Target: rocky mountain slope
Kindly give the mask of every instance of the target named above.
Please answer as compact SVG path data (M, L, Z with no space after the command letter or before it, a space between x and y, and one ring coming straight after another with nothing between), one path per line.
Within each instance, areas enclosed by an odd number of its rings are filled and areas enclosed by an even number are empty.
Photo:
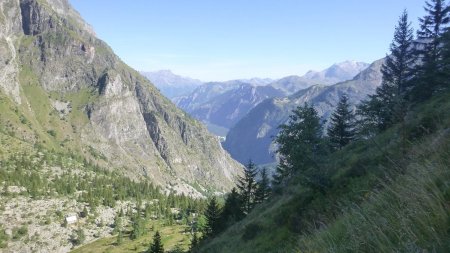
M122 62L103 41L96 38L92 30L66 0L6 0L0 2L0 59L1 131L12 143L3 142L1 156L5 158L14 154L14 146L19 150L26 146L30 148L37 146L86 157L107 168L120 170L128 176L136 179L147 178L159 185L182 192L197 194L207 190L222 191L231 188L235 176L239 171L240 165L230 158L214 136L210 135L201 124L177 108L167 99L146 79Z
M203 84L201 80L194 79L187 77L180 76L173 73L169 70L158 70L160 71L148 72L141 72L141 74L150 80L161 92L165 96L170 99L181 96L190 94L194 90L199 86Z
M226 140L223 144L224 148L231 154L233 158L243 163L247 163L250 158L257 164L263 164L275 162L275 149L272 139L278 132L278 126L286 122L290 113L294 108L307 102L313 105L324 120L328 119L339 99L344 94L349 95L349 102L355 105L369 94L373 93L377 86L381 85L381 74L380 70L383 60L378 60L349 81L339 83L331 86L321 85L315 85L299 91L288 97L270 99L261 103L253 109L229 131Z

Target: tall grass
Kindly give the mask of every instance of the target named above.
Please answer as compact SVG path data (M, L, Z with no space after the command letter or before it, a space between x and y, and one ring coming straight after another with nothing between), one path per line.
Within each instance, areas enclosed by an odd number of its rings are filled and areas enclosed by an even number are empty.
M395 179L384 179L380 184L380 190L376 190L365 196L366 200L358 205L354 204L341 209L342 215L333 223L318 229L312 233L301 237L298 246L298 252L450 252L450 197L449 134L440 135L441 142L434 140L430 148L442 151L429 160L424 160L418 155L416 160L412 159L405 173Z

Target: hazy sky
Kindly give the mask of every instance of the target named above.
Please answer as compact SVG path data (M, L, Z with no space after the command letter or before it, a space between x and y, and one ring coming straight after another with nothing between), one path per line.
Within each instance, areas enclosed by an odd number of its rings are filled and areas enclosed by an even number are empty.
M104 39L124 61L135 69L149 71L164 69L170 69L176 73L206 81L258 77L277 78L293 74L300 75L311 69L320 70L334 63L346 60L357 60L369 63L386 55L393 35L394 28L403 9L407 8L415 29L417 25L417 18L423 15L424 0L241 0L132 0L125 1L113 0L69 0L72 4L94 28L99 38Z

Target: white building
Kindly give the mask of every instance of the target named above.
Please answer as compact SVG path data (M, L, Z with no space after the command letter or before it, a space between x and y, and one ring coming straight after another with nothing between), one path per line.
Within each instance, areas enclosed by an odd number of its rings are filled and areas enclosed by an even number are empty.
M77 222L77 216L75 215L69 215L65 218L68 225L73 224Z

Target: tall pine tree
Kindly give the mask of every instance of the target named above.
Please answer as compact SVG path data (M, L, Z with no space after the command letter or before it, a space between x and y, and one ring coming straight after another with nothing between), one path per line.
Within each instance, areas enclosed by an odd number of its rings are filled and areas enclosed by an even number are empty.
M413 30L409 21L407 12L405 9L399 19L398 24L395 28L394 37L390 47L390 55L388 55L381 69L383 80L382 86L392 86L394 94L390 95L400 98L404 96L408 86L408 84L412 78L414 73L413 68L416 61L415 53L413 44L414 40Z
M242 209L242 204L240 196L236 189L237 188L233 188L231 192L228 195L225 202L221 215L221 224L222 224L226 227L240 220L244 217L244 213Z
M220 218L221 216L221 211L216 198L214 195L209 202L206 210L205 215L207 223L206 228L206 236L213 236L219 233L221 229L222 226Z
M332 148L336 150L340 150L354 139L355 133L355 119L353 111L350 108L348 101L348 97L344 94L340 99L336 109L332 115L330 119L330 124L328 130L328 135Z
M425 8L426 14L423 18L419 18L420 24L420 30L417 32L418 38L417 52L420 62L417 66L416 71L416 77L414 81L414 86L411 92L411 96L414 101L422 101L432 96L433 92L439 90L441 85L447 81L442 79L443 75L441 63L443 58L443 52L444 52L441 39L448 28L450 21L449 12L450 14L450 7L445 0L430 0L426 2Z
M132 219L132 230L130 236L131 239L134 240L140 238L145 232L145 222L140 216L138 212Z
M261 203L265 201L269 196L271 191L270 185L270 181L267 172L267 170L268 169L264 168L260 171L260 179L257 184L257 189L255 193L255 202L257 203Z
M191 240L191 243L189 248L189 252L192 253L196 251L194 250L196 250L199 243L199 239L196 232L195 231Z
M309 171L313 168L317 169L318 162L324 153L323 147L322 128L321 122L316 110L312 106L305 104L306 105L295 108L289 118L288 123L280 126L280 132L275 140L278 145L277 153L279 154L280 160L274 180L274 184L279 184L292 177L294 173L299 172L308 178L307 171Z
M443 84L446 89L450 89L450 27L449 27L442 37L443 49L443 56L441 62L442 69L441 73L442 75L442 79L444 80Z
M148 251L146 252L151 253L164 253L164 249L163 245L161 241L161 237L159 231L156 231L156 232L153 237L153 241Z
M405 96L410 87L414 72L414 66L416 59L413 43L413 31L410 23L406 9L400 17L394 33L394 38L390 47L390 55L386 59L381 69L383 77L381 86L377 88L374 95L370 95L368 100L362 102L358 107L358 113L361 117L360 126L362 126L361 132L365 132L366 136L385 130L393 124L402 120L404 115L405 101Z
M247 214L253 209L255 202L255 194L257 187L256 177L257 173L257 169L255 164L250 160L246 167L244 169L244 175L239 177L237 185L239 192L242 204L242 210Z

